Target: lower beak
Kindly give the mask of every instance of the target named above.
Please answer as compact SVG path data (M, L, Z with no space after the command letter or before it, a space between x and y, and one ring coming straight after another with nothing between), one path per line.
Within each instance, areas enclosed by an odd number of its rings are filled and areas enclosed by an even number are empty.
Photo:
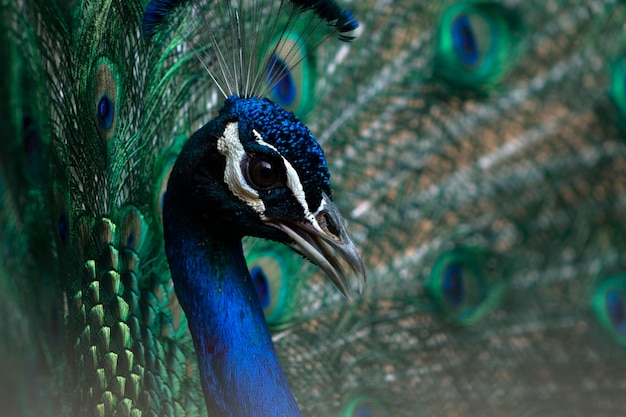
M346 297L351 298L352 286L346 272L346 268L353 273L349 274L356 279L359 293L363 292L366 280L364 264L356 246L347 234L344 222L337 208L327 195L323 193L324 207L315 215L316 224L307 221L301 222L286 221L281 219L272 219L267 222L285 233L293 240L292 248L306 257L323 270Z

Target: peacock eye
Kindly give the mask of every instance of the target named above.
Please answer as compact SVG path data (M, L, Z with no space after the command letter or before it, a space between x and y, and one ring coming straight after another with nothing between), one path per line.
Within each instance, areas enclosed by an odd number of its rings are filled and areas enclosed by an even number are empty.
M600 322L609 335L619 344L626 346L626 276L620 274L607 279L602 279L594 292L591 302L593 308Z
M441 254L434 263L427 284L427 291L437 308L455 323L463 325L470 325L481 319L484 315L498 306L506 287L506 275L497 269L497 256L488 250L480 247L471 247L459 245L451 250Z
M256 156L252 156L243 162L246 164L244 170L248 184L258 190L266 190L277 186L282 185L283 179L281 168L279 165L267 159Z

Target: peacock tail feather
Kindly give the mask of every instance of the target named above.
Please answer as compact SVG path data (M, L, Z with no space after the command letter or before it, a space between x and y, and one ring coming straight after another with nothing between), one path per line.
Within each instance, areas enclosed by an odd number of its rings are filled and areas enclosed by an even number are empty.
M246 240L247 261L284 370L304 416L614 416L626 409L626 232L626 60L625 5L615 0L479 1L360 0L346 3L359 22L353 42L326 42L323 30L310 35L305 20L289 19L265 2L242 18L250 35L251 67L271 62L254 87L305 121L324 149L332 176L334 201L343 213L367 268L366 292L347 301L328 281L319 269L281 245L252 238ZM163 247L162 204L173 163L187 137L218 113L223 97L204 67L218 64L197 58L212 41L233 40L232 28L213 24L211 35L204 30L217 0L182 6L147 38L143 21L147 1L77 0L0 1L0 254L0 416L203 416L206 412L195 353L186 320L176 297ZM283 40L263 36L269 21L284 28ZM241 8L255 2L239 0Z

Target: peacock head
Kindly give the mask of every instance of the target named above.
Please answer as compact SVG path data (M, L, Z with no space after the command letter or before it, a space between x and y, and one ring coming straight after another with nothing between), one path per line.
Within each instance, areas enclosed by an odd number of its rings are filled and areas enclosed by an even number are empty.
M348 235L342 218L331 200L330 177L323 151L307 127L294 115L267 99L232 97L227 99L218 116L194 135L184 148L174 168L167 192L186 188L185 204L201 223L215 235L239 239L247 235L274 240L286 244L322 268L342 292L349 297L351 288L346 272L346 267L354 272L361 292L365 282L364 266L358 251Z

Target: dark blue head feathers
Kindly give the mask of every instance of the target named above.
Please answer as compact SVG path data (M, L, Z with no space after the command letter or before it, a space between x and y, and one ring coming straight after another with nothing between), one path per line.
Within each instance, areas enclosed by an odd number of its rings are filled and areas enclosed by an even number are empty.
M322 192L331 195L330 184L330 175L322 148L306 126L292 113L285 110L277 104L268 99L246 98L231 96L226 101L220 112L219 118L227 120L236 118L239 123L239 132L241 141L245 143L247 148L254 149L257 140L252 131L258 132L265 142L276 148L279 153L290 162L299 175L306 194L307 202L312 209L318 207L322 198Z

